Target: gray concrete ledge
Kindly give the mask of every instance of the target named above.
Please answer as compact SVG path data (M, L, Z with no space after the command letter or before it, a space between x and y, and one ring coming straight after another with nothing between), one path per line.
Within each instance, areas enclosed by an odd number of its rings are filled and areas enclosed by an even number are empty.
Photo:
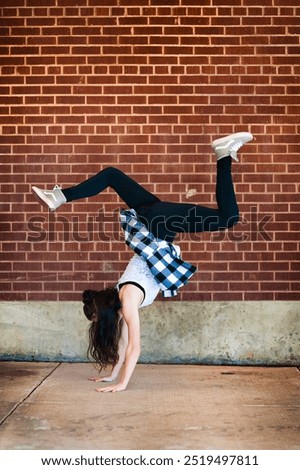
M151 306L141 310L142 346L141 363L199 364L272 365L300 365L300 302L188 302L166 301L155 303ZM82 312L82 304L78 302L0 302L0 321L1 329L0 360L80 362L87 361L87 333L88 323Z

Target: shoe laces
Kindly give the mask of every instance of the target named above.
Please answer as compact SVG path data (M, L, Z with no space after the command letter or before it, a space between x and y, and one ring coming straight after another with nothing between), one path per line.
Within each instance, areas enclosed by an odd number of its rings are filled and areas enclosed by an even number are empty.
M242 140L237 140L239 141L234 142L230 149L230 156L235 160L238 162L239 160L237 156L237 152L243 145L244 144Z

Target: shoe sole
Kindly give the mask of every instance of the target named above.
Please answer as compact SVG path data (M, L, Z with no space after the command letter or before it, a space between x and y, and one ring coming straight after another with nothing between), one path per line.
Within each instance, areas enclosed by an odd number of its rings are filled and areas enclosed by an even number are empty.
M44 196L41 190L38 188L34 186L33 185L32 190L33 194L38 202L44 207L51 211L54 211L55 209L51 207L43 197L45 197Z
M239 133L234 133L224 137L214 140L211 145L213 149L217 146L225 143L231 139L240 139L245 140L245 143L250 142L252 139L253 141L253 136L251 133L247 132L237 132Z

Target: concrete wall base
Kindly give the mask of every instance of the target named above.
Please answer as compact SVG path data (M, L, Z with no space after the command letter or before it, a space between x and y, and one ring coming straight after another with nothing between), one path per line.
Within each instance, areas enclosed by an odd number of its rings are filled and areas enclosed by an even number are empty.
M300 365L300 302L188 302L166 301L158 302L141 310L142 348L140 363L165 363L257 365ZM0 302L0 321L1 327L0 360L40 361L67 361L76 362L87 361L87 332L89 323L83 315L81 302Z

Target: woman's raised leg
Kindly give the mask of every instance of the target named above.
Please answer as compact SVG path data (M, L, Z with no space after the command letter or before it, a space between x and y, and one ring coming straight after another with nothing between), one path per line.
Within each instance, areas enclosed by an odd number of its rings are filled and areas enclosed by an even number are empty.
M135 181L120 170L113 167L108 167L95 175L82 182L77 185L64 189L56 186L53 190L43 190L34 186L32 190L38 201L53 211L65 203L80 199L94 196L100 193L109 187L113 188L123 201L131 208L136 208L140 206L150 205L161 200L148 191Z
M161 200L152 194L131 178L118 169L113 167L109 167L99 172L99 173L75 186L61 190L66 198L67 202L83 198L95 196L105 190L106 188L111 187L127 205L129 208L135 208L141 205L148 204L161 201Z

